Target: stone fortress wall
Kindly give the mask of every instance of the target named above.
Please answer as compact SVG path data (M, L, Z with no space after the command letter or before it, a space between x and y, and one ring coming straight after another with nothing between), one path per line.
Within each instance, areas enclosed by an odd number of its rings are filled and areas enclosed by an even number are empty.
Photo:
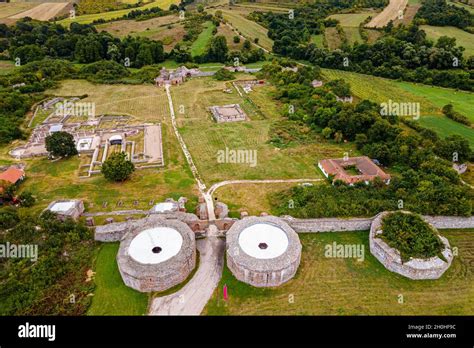
M453 259L453 255L448 240L439 234L440 239L444 245L444 250L441 252L445 260L442 260L438 255L427 259L413 258L403 263L399 251L391 247L382 239L378 235L382 234L382 219L391 212L383 212L376 216L371 226L369 236L370 252L383 264L385 268L413 280L430 279L439 279L443 274L451 265Z

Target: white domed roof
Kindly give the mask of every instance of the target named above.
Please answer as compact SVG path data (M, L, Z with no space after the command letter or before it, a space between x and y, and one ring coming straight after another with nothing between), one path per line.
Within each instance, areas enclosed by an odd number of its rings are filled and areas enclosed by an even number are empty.
M169 227L157 227L142 231L134 237L130 244L128 252L131 257L136 261L143 264L156 264L167 260L178 254L181 249L183 242L183 238L177 230Z
M283 254L287 250L289 242L287 235L282 229L274 225L267 223L257 223L243 229L239 235L238 242L243 251L250 256L259 259L268 259L275 258Z

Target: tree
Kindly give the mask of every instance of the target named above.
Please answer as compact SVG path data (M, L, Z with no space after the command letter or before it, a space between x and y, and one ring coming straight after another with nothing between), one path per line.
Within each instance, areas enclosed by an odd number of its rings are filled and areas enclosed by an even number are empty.
M22 65L36 60L40 60L44 58L45 55L43 50L37 45L31 44L33 45L26 45L18 48L14 51L13 58L15 59L19 58Z
M240 43L240 37L236 35L236 36L233 37L233 42L237 44L238 43Z
M18 198L20 202L20 205L24 207L29 207L33 206L36 200L32 193L28 191L25 191L21 193Z
M197 10L200 14L201 13L204 11L204 6L202 4L198 4L197 6Z
M46 146L47 151L54 157L69 157L78 154L73 136L69 133L63 131L59 131L47 136L45 140Z
M227 44L226 39L223 35L218 35L214 37L213 37L210 43L207 53L207 57L209 61L219 62L223 63L227 60L228 48Z
M129 178L132 173L134 172L135 168L134 164L128 159L126 153L123 152L119 153L115 153L108 158L102 165L102 169L101 171L105 178L112 181L124 181Z

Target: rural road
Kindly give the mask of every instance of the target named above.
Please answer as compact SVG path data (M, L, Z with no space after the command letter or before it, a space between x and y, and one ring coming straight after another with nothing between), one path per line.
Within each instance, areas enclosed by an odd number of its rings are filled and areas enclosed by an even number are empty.
M153 299L149 311L149 315L200 315L205 306L211 297L218 284L221 277L224 263L225 240L214 236L209 236L204 239L197 240L196 244L200 254L200 262L197 270L192 279L180 290L170 295ZM210 234L217 232L217 228L213 225L209 227L215 231Z

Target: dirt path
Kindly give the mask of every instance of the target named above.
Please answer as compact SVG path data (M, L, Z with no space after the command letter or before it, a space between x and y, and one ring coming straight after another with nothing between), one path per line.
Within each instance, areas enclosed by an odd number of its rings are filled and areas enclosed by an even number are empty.
M389 5L385 7L383 11L371 20L366 26L368 28L382 28L386 26L391 20L396 20L401 12L402 15L408 3L408 0L390 0Z
M214 237L208 237L197 241L197 247L200 253L200 262L199 267L193 277L182 289L170 295L153 299L149 311L149 315L200 315L205 306L211 297L218 284L221 277L224 263L225 240ZM216 229L215 225L210 227Z

